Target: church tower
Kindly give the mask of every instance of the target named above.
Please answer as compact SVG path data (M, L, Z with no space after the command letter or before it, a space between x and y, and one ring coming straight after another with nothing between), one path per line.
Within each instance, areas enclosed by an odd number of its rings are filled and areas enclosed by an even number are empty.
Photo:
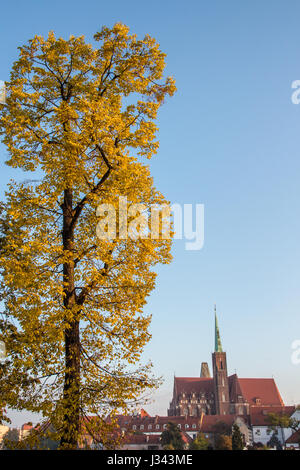
M223 352L221 342L216 311L216 305L215 308L215 350L212 355L213 373L214 392L215 398L215 413L219 415L230 414L230 410L229 391L227 369L226 352Z

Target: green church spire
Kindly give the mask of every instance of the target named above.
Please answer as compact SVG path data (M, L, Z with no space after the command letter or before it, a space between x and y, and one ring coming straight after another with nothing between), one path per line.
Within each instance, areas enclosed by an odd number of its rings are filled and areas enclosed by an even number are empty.
M214 308L215 314L215 352L222 352L222 346L220 336L216 311L216 304Z

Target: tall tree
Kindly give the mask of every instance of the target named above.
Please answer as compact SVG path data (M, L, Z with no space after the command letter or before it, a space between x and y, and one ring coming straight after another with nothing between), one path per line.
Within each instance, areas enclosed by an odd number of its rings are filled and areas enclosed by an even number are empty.
M232 450L243 450L244 446L244 442L243 435L240 430L239 426L236 424L234 424L232 430Z
M0 130L9 155L7 165L33 172L37 180L20 183L12 181L8 187L6 203L5 249L1 249L2 292L5 297L6 309L1 328L1 337L6 343L8 352L7 369L1 380L18 384L7 392L6 403L16 408L40 412L52 422L60 439L60 448L77 448L82 418L87 428L104 443L106 422L101 417L118 409L124 410L144 393L157 385L147 365L134 368L150 335L148 329L150 317L142 313L144 305L155 284L154 265L170 261L170 240L160 236L124 237L123 211L119 209L119 197L127 198L129 205L129 222L142 212L148 214L154 205L167 203L155 188L145 158L150 158L158 149L155 120L157 112L165 97L174 93L175 86L172 78L163 79L164 56L155 40L148 35L139 41L124 24L117 24L111 29L105 27L93 37L100 47L88 44L83 37L58 38L51 32L46 39L36 36L20 49L20 54L12 69L10 81L6 83L6 104L0 108ZM114 208L117 222L115 235L111 229L110 219L106 219L106 236L96 237L96 227L99 221L95 212L101 203L103 208ZM137 234L142 224L139 219L130 232ZM90 420L88 415L98 413L99 419ZM19 374L24 381L14 381ZM91 429L92 423L97 423L97 429Z

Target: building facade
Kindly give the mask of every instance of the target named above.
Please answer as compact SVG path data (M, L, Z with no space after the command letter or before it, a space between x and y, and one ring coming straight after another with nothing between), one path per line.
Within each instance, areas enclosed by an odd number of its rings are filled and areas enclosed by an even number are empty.
M226 352L223 351L221 341L216 311L215 307L215 347L212 356L212 370L213 376L211 377L207 363L202 363L200 377L174 377L173 396L168 411L168 416L187 416L200 417L203 413L207 415L232 415L248 416L251 409L262 408L267 406L281 408L285 406L273 378L240 378L235 374L228 376Z

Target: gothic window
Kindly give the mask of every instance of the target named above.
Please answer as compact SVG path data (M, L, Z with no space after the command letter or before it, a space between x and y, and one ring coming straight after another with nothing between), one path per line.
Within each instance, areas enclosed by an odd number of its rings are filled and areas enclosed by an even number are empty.
M222 371L223 367L223 363L224 362L220 361L220 368Z
M222 393L222 401L225 402L225 395L226 394Z

